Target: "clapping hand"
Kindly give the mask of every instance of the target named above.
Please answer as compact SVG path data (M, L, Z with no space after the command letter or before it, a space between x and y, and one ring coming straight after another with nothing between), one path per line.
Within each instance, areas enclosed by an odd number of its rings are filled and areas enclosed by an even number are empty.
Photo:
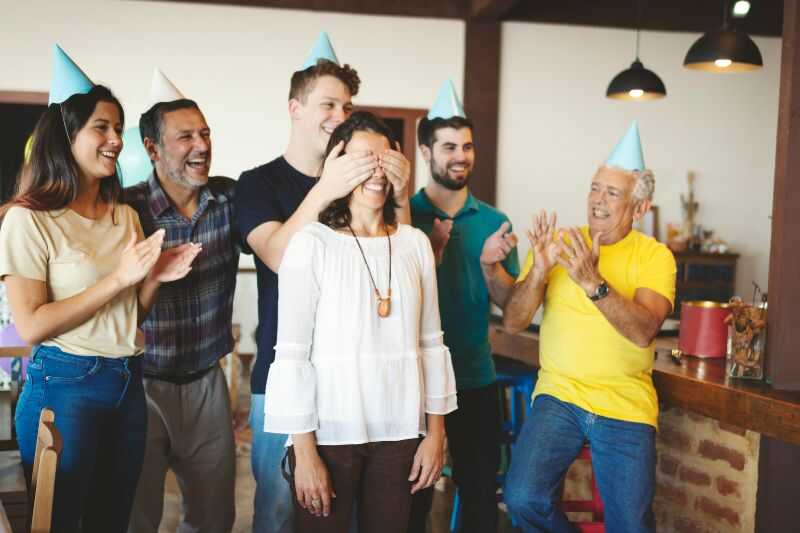
M164 283L174 281L181 279L187 275L191 269L191 265L193 261L202 250L202 245L198 243L188 243L164 250L163 250L158 260L149 272L148 277L153 280Z
M598 233L593 236L591 250L588 246L581 231L577 228L570 228L564 232L569 238L571 242L567 242L562 238L558 240L556 260L567 272L572 280L580 286L587 294L591 294L603 280L598 270L599 256L599 242L602 234Z
M481 266L490 266L505 260L508 255L517 244L517 238L513 233L509 233L510 223L506 221L489 237L485 240L480 259Z
M529 240L534 257L533 272L539 279L544 280L556 263L557 253L558 247L556 221L557 223L557 216L555 211L548 216L547 211L543 210L538 214L534 216L532 222L532 228L527 231L527 235Z
M159 229L149 237L137 243L138 236L137 232L133 231L124 249L118 266L114 274L121 286L126 288L135 285L144 279L158 260L160 256L165 233L165 229Z
M429 236L437 264L441 263L445 247L449 241L453 225L453 219L447 219L442 221L436 217L433 222L433 226Z

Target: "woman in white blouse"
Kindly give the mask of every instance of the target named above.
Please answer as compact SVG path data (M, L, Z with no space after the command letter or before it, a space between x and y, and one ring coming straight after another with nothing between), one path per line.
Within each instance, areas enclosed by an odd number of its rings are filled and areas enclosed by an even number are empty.
M393 197L381 156L390 148L391 130L371 113L357 112L335 129L329 142L327 164L344 154L371 150L380 161L372 176L346 197L331 204L319 217L320 222L308 225L294 236L284 254L279 272L279 316L275 363L271 365L267 383L265 431L290 434L288 455L296 497L298 532L347 532L356 499L360 532L406 532L412 493L432 485L439 477L443 461L444 415L456 409L455 383L449 351L443 344L438 305L434 258L428 238L417 229L396 223Z

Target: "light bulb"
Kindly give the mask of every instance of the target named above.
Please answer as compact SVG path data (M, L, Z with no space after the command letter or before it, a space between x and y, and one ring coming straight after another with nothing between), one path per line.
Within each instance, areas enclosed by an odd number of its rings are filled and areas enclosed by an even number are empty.
M640 98L644 93L644 91L640 89L631 89L628 94L632 97L635 98Z
M734 17L744 17L748 15L751 6L749 1L745 0L738 0L733 7L732 13Z
M729 67L732 63L733 62L729 59L716 59L714 62L715 66L719 68L725 68Z

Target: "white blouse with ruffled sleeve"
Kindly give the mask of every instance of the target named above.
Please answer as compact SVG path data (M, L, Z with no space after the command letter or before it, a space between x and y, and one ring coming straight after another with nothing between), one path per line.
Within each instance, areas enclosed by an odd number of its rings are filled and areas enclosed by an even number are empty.
M279 271L278 329L275 360L269 369L265 400L265 431L286 434L314 432L319 445L355 444L415 438L426 431L426 413L444 415L456 409L456 390L450 352L444 344L439 312L435 260L428 237L418 229L401 224L391 238L392 289L391 312L387 318L379 318L377 301L364 260L352 235L338 232L320 223L312 223L296 233L285 251ZM386 296L389 279L389 254L387 237L358 238L381 295Z

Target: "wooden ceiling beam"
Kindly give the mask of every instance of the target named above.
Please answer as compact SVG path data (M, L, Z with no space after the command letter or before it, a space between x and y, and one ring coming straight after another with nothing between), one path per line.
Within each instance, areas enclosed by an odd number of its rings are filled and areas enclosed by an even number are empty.
M638 24L637 2L633 0L604 0L600 2L593 0L539 0L519 3L505 15L504 20L512 21L592 26L635 29ZM722 26L723 0L641 0L641 28L645 30L662 31L677 31L702 33ZM728 18L731 24L752 35L781 36L783 24L783 0L760 0L753 2L749 16L740 19Z
M347 13L366 15L405 16L459 19L464 18L469 0L438 0L434 1L426 0L166 0L183 3L226 5L230 6L274 8Z
M519 0L471 0L469 11L469 18L476 19L489 19L502 20L519 2Z
M424 17L470 20L494 20L594 26L598 27L633 28L637 26L637 0L415 0L166 0L173 2L251 7L259 7L348 13L368 15ZM657 31L678 31L702 33L722 25L722 0L641 0L641 29ZM783 0L759 0L752 2L751 13L745 19L731 19L732 23L750 35L781 36L783 21Z

